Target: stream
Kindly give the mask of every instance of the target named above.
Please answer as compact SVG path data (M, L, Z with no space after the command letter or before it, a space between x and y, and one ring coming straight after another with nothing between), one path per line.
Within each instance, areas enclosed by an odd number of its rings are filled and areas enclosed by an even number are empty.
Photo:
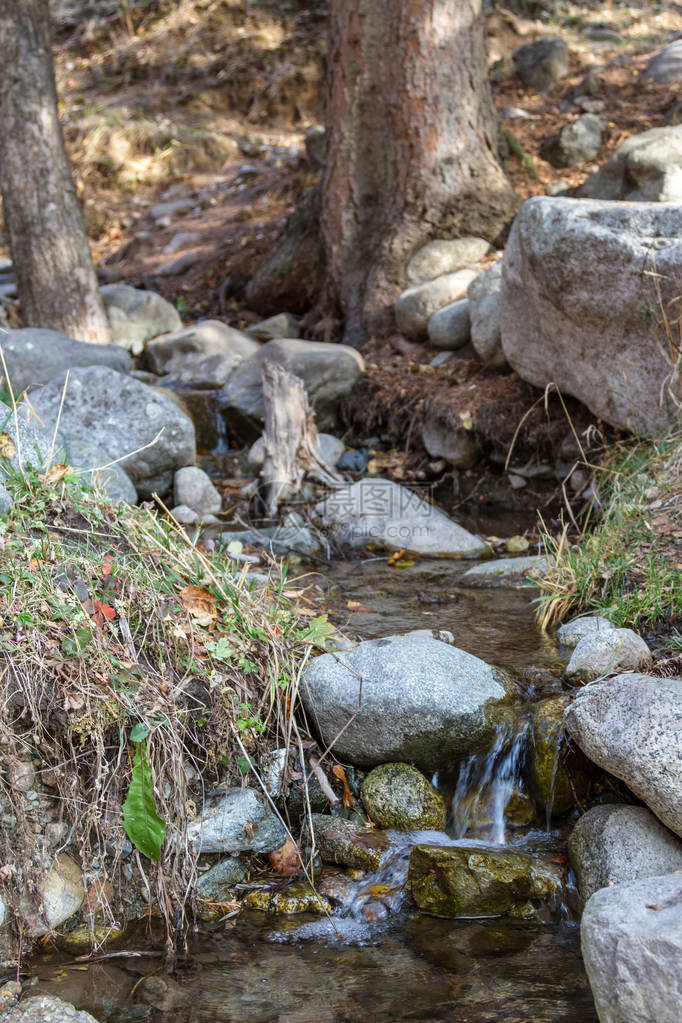
M193 934L173 983L158 977L163 993L151 1008L136 993L142 976L160 970L159 957L122 957L82 965L57 952L46 953L32 962L34 992L50 992L92 1013L102 1023L148 1020L152 1023L339 1023L406 1020L511 1023L591 1023L597 1019L580 955L577 903L570 881L554 904L534 919L445 919L417 914L402 892L411 847L419 841L453 845L482 839L564 863L567 826L536 818L525 827L508 828L505 813L516 786L528 734L522 725L513 735L502 731L490 754L469 758L451 778L447 771L434 779L450 806L448 833L393 834L395 852L377 874L346 885L348 892L335 916L270 916L253 910L245 912L219 932ZM560 692L558 677L562 663L555 640L535 627L529 589L466 589L457 580L470 563L422 560L402 568L391 568L383 558L334 563L326 571L324 603L334 621L351 637L374 638L425 626L450 630L458 646L486 660L515 671L528 702ZM149 936L141 932L126 939L125 949L150 950ZM377 900L376 890L389 894Z

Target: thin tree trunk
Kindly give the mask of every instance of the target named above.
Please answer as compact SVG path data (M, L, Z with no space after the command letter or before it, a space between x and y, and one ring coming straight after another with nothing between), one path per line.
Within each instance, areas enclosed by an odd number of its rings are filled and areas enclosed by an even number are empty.
M410 254L429 239L476 234L492 240L509 221L518 205L496 155L496 127L487 73L480 0L331 0L331 42L327 117L328 149L323 191L322 228L326 251L328 296L345 317L345 342L359 347L371 334L391 331L393 303L403 284L404 265Z
M4 215L17 281L18 296L25 325L53 328L79 340L95 343L109 343L111 338L86 237L81 208L72 179L58 115L57 96L52 57L48 0L0 0L0 51L3 57L3 78L0 93L0 179Z

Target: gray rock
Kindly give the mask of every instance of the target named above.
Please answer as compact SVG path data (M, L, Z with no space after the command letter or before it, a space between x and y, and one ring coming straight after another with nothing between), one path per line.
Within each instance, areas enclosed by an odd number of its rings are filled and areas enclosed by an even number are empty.
M682 202L682 126L677 125L652 129L626 139L614 152L601 169L590 176L580 190L580 194L592 199L613 200L628 200L655 202Z
M195 844L202 854L250 851L258 853L266 853L281 847L286 841L286 829L270 809L266 808L252 789L229 788L225 794L205 805L198 818L187 826L188 839Z
M391 844L385 832L360 825L342 818L313 813L310 820L317 850L324 861L372 872L378 869L390 854Z
M221 511L222 501L221 496L206 473L197 466L185 466L175 473L173 484L174 500L177 505L185 505L192 509L201 517L208 514L217 514Z
M559 628L557 632L557 638L561 645L569 649L574 649L585 636L595 632L600 632L614 629L613 625L607 618L597 615L575 618Z
M275 555L284 557L291 554L299 554L303 556L310 556L316 554L320 549L320 543L310 529L304 525L294 524L288 525L284 524L277 527L267 527L256 529L224 532L219 535L220 542L224 547L235 541L244 545L264 549Z
M172 254L185 247L193 244L201 239L201 235L196 232L179 232L172 237L169 243L165 245L162 251L165 254Z
M651 652L643 639L632 630L612 627L608 629L593 630L586 633L577 643L566 669L566 677L573 682L588 682L611 672L635 670L642 668L651 660Z
M581 816L574 827L568 842L570 862L576 873L579 891L585 901L598 890L618 884L626 884L640 879L682 871L682 841L660 823L646 807L619 805L603 805L594 807Z
M298 318L291 314L284 312L271 317L248 328L248 334L264 342L275 339L296 339L300 337L300 330Z
M39 883L38 899L24 898L20 906L28 930L32 937L39 937L52 931L72 917L82 906L85 896L82 871L72 858L65 853L60 853L43 875Z
M411 634L362 642L344 655L325 654L310 662L304 671L300 692L307 712L319 730L325 745L334 741L334 755L360 766L371 766L387 762L411 762L428 772L486 748L494 736L496 715L511 689L505 676L476 657L428 636Z
M675 126L682 125L682 102L678 102L669 108L664 117L663 124L665 126Z
M436 312L429 318L427 328L429 342L433 347L449 351L456 350L469 342L471 326L468 300L465 298L444 307Z
M181 504L172 508L170 513L177 522L182 525L192 525L200 521L200 517L198 513L188 506L183 504Z
M191 198L187 197L183 198L159 203L150 208L150 213L151 217L157 220L167 217L173 217L177 215L188 211L196 206L196 201Z
M682 82L682 39L677 39L655 54L649 61L641 77L659 83Z
M443 458L456 469L463 470L468 469L477 464L481 456L480 448L472 432L462 427L454 427L446 409L438 407L427 409L422 425L422 441L427 452L433 458Z
M204 320L191 327L185 328L155 339L145 347L145 360L149 368L158 375L182 372L187 364L187 356L207 357L212 356L222 356L230 360L233 367L258 351L261 346L254 338L217 320Z
M503 264L502 297L502 346L508 362L523 379L542 389L552 382L588 406L593 413L612 424L644 435L660 432L679 418L673 401L666 398L668 386L678 388L656 324L657 317L646 312L660 305L648 271L656 270L664 309L677 298L677 283L682 273L682 207L647 204L600 203L572 199L535 197L525 202L513 225Z
M400 332L408 338L414 340L424 340L427 336L428 322L432 315L439 310L465 297L468 286L477 275L477 271L471 268L465 268L436 278L426 283L412 287L402 292L396 301L395 310L396 323Z
M3 457L0 461L0 481L12 471L17 472L28 466L43 470L47 468L51 449L54 430L49 432L41 427L26 403L22 401L17 407L16 416L11 408L0 402L0 434L7 434L14 447L14 452L10 457L8 444L5 443Z
M226 403L248 417L262 422L264 417L262 385L262 366L265 361L272 361L303 380L309 398L315 409L318 425L323 428L333 424L340 399L350 392L364 368L364 361L358 352L346 345L291 339L269 341L253 355L237 366L222 390Z
M179 330L182 325L178 312L171 304L160 295L154 292L137 289L125 284L110 284L100 288L101 293L110 324L114 343L128 350L134 355L139 355L144 348L146 341L159 335Z
M196 461L195 434L192 422L167 394L107 368L91 367L71 371L67 391L61 411L60 428L71 440L94 444L106 451L111 460L122 458L120 465L130 478L142 498L150 498L154 492L167 493L171 488L174 471ZM63 374L52 381L35 394L32 404L50 437L57 423L64 386Z
M468 289L469 311L471 322L471 343L480 358L487 364L501 367L507 364L501 345L500 312L500 303L502 268L502 259L477 276Z
M13 499L2 482L0 482L0 515L4 515L9 511L13 504Z
M542 577L547 574L549 566L546 558L542 556L522 556L518 557L501 558L482 563L473 567L463 574L458 581L460 585L474 587L532 586L534 578Z
M0 344L6 363L12 389L16 397L30 387L39 386L46 383L65 370L85 366L106 366L125 374L131 369L131 360L129 355L116 346L91 344L74 340L56 331L40 328L24 328L0 333ZM5 373L0 367L0 385L6 385Z
M601 146L604 124L598 117L591 113L585 113L562 127L555 139L551 141L544 151L547 159L557 168L565 168L572 167L584 162L595 159Z
M345 447L342 441L331 434L322 433L318 435L320 457L327 466L335 467L344 452ZM261 436L251 447L247 455L249 467L255 472L259 472L263 465L264 459L264 440Z
M104 493L112 504L122 503L137 504L137 492L130 478L119 464L109 465L111 459L107 452L94 443L66 435L60 431L60 446L55 455L55 461L65 463L76 469L90 487L96 487Z
M623 675L588 686L580 692L565 713L564 719L567 730L583 751L594 763L620 778L659 818L671 830L682 837L682 678L662 679L640 674Z
M389 480L366 478L338 488L316 507L326 530L333 532L336 540L356 547L370 544L390 550L405 549L415 553L469 557L483 554L488 548L480 539L464 529L439 510L412 492Z
M319 170L323 168L325 163L327 144L326 130L324 125L315 125L307 131L305 138L305 147L307 156L311 165L315 170Z
M583 957L601 1023L679 1023L682 1000L682 875L674 874L639 880L630 884L601 889L590 898L583 914L581 926L581 942Z
M246 868L241 861L233 857L229 857L220 861L204 873L199 876L196 886L197 894L203 899L214 902L223 901L229 889L244 880L246 873Z
M521 47L512 54L517 75L524 85L537 91L542 91L554 82L566 76L569 70L568 48L563 40L557 38L541 37Z
M177 276L184 273L198 263L201 259L201 254L197 251L191 250L183 254L158 266L155 271L158 276Z
M441 275L462 269L476 263L493 250L489 242L482 238L469 236L456 239L430 241L412 256L407 265L405 279L409 287L425 283Z
M410 764L398 763L387 763L374 768L363 781L361 789L362 803L371 821L380 828L394 828L401 831L424 830L443 830L445 826L445 805L442 796L422 773Z
M78 1010L72 1005L56 997L48 995L38 995L24 1000L3 1012L1 1018L3 1023L97 1023L95 1017L83 1010Z
M241 360L232 355L220 354L205 356L198 354L190 354L174 360L176 367L174 371L154 379L155 384L174 390L219 390L226 383L236 364Z

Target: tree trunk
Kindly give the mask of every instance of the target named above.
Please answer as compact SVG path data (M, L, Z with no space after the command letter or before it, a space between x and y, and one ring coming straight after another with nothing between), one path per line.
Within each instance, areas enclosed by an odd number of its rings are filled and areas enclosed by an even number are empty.
M0 0L0 51L3 56L3 79L0 91L0 188L24 325L53 328L79 340L95 343L109 343L111 338L86 237L82 213L70 171L57 111L57 96L52 57L48 0Z
M403 284L404 264L411 253L431 238L450 238L473 233L492 240L510 219L518 205L497 159L495 119L487 73L480 0L332 0L327 124L328 146L323 192L322 227L326 251L328 296L345 318L345 342L360 347L370 335L391 331L393 303Z

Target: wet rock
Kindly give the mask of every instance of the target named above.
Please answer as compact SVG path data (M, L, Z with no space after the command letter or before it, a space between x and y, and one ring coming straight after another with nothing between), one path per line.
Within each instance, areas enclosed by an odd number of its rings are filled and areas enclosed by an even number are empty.
M27 389L45 384L68 369L87 366L105 366L123 373L129 372L131 365L130 356L120 348L110 345L90 344L72 339L56 331L42 328L26 328L0 332L0 345L5 361L13 392L17 398ZM0 385L7 385L4 370L0 367Z
M469 267L485 257L494 248L485 239L471 236L455 239L430 241L412 256L407 265L405 279L408 286L416 286L432 280L442 275L454 272Z
M443 458L456 469L464 470L472 467L478 463L481 457L480 448L472 432L462 428L454 427L447 410L439 408L430 409L425 412L422 428L422 439L425 449L432 458Z
M95 948L99 951L115 946L120 942L125 933L124 929L107 925L101 925L91 928L89 924L83 924L66 933L55 935L54 941L59 950L74 956L86 954Z
M597 615L574 618L557 630L557 638L560 644L568 649L574 649L580 641L587 635L597 632L612 630L614 626L607 618Z
M272 361L303 380L309 398L315 409L318 424L321 428L333 424L340 399L349 393L364 369L363 359L357 351L344 345L291 339L269 341L250 357L237 366L222 391L226 406L234 409L242 415L263 422L264 412L261 374L263 361Z
M203 808L198 818L190 823L187 830L189 840L195 844L202 854L248 851L266 853L283 846L287 836L285 828L272 811L263 805L252 789L235 788L227 789L226 794L208 802Z
M100 291L111 328L113 343L126 349L134 355L138 355L143 351L146 341L159 335L180 329L182 325L177 310L160 295L154 292L137 289L125 284L110 284L101 287Z
M588 632L576 645L566 670L566 676L572 683L582 683L591 681L607 673L640 669L650 662L652 657L651 652L643 639L631 629L612 628Z
M554 82L566 76L569 70L568 48L563 40L557 38L541 37L532 42L525 44L512 54L517 75L525 86L541 92Z
M391 844L384 832L363 826L342 818L312 813L311 820L316 848L323 861L371 872L377 870L390 852Z
M424 501L416 494L389 480L367 478L335 490L317 509L324 527L332 533L337 541L354 547L371 545L392 550L404 549L415 553L469 557L484 553L489 549L483 542L450 519L437 508Z
M65 853L60 853L41 878L39 885L39 896L37 900L28 897L22 901L21 909L29 932L34 938L48 933L64 923L78 911L84 902L85 894L82 871L72 858Z
M228 361L233 367L257 352L261 346L254 338L217 320L204 320L191 327L180 329L151 341L145 348L145 362L152 371L159 375L183 373L187 369L201 364L202 359L219 356Z
M573 121L563 126L556 137L545 147L543 154L554 167L561 168L572 167L584 162L595 159L601 147L604 124L594 113L584 113Z
M439 277L426 283L407 289L398 297L395 307L396 321L399 331L406 337L413 340L424 340L427 336L428 322L433 314L444 307L466 297L467 288L477 275L477 271L471 268L465 268Z
M682 871L682 841L660 823L646 807L620 805L595 806L580 817L571 834L568 845L571 864L576 873L581 898L586 900L598 890L618 884L627 884L639 879Z
M682 837L682 678L662 679L640 674L624 674L591 685L580 691L565 713L564 719L567 730L582 750L592 761L622 780L659 818L670 829Z
M297 317L289 313L284 312L271 317L248 328L247 333L261 341L265 342L275 339L296 339L300 337L299 321Z
M464 298L437 311L429 318L427 328L429 344L439 349L449 351L457 350L469 342L471 327L468 299Z
M587 405L593 413L616 426L642 434L655 434L678 419L674 406L660 399L670 381L670 364L661 347L654 316L650 322L642 311L659 305L647 270L655 267L660 283L663 307L677 295L671 281L678 279L682 268L682 207L647 204L600 203L542 196L529 199L516 217L503 261L502 314L502 345L508 362L523 379L542 389L552 382ZM608 295L610 308L618 308L618 317L605 316L604 295Z
M502 367L507 364L501 345L500 308L502 261L500 260L477 276L468 289L469 310L471 321L471 344L483 362L491 366Z
M590 176L580 190L580 194L592 199L658 202L680 202L682 198L682 126L670 126L651 129L626 139L614 152L601 169Z
M163 1013L175 1012L183 1009L187 1010L191 1003L191 994L169 976L155 974L144 978L140 983L137 989L137 994L140 1000Z
M96 1019L87 1012L75 1009L73 1005L51 995L39 995L27 999L4 1011L2 1015L2 1023L97 1023Z
M227 857L217 863L207 871L198 877L196 887L198 898L212 902L221 902L226 900L230 897L233 886L243 881L246 875L246 869L243 863L234 857Z
M317 724L326 745L333 741L336 755L357 766L371 766L388 762L414 762L421 770L430 771L489 747L496 733L496 717L513 688L505 676L476 657L429 636L410 634L362 642L340 659L328 653L314 659L305 669L300 692L306 709Z
M594 894L586 905L581 924L581 947L600 1022L606 1023L678 1023L682 1000L682 875L673 874L602 889Z
M51 436L59 417L60 429L72 440L96 445L109 454L109 460L122 459L120 465L130 478L141 497L149 499L155 491L161 494L169 492L175 469L194 463L196 459L195 437L193 423L166 394L105 367L91 367L71 370L65 400L61 406L65 376L57 377L35 394L32 403L36 413L44 424L47 436Z
M176 472L173 481L174 500L177 505L186 505L202 517L208 514L216 515L221 511L222 499L209 477L203 470L196 466L186 466Z
M375 768L368 774L361 787L362 802L368 815L374 824L382 828L394 828L401 831L422 830L443 830L445 826L445 806L441 795L421 772L409 764L389 763Z
M113 504L122 503L137 504L137 492L130 478L119 464L109 465L111 458L107 452L95 444L81 439L69 437L60 432L61 445L56 451L54 461L72 466L89 486L99 488Z
M326 898L305 883L297 883L282 889L263 888L251 891L245 901L247 907L278 915L285 914L317 913L327 915L332 913L332 906Z
M496 846L472 845L450 846L416 845L411 853L407 889L412 899L421 911L454 918L505 915L530 901L543 900L559 892L562 880L555 870L531 855Z
M501 558L479 564L468 570L459 578L459 585L475 587L534 586L533 580L546 575L549 569L547 559L542 556L523 556L519 557Z
M323 433L318 435L320 458L328 466L335 467L343 454L345 449L343 442L331 434ZM259 472L263 465L264 457L264 441L261 436L251 447L248 454L248 465L255 472Z
M529 785L537 806L543 811L555 816L561 816L569 811L575 804L574 787L579 794L585 787L585 781L582 775L569 771L565 762L566 752L564 734L563 716L569 701L569 696L556 696L539 702L533 706L531 714L532 740L531 757L529 767Z
M678 82L682 81L682 40L678 39L662 49L650 59L642 74L643 79L659 83Z

